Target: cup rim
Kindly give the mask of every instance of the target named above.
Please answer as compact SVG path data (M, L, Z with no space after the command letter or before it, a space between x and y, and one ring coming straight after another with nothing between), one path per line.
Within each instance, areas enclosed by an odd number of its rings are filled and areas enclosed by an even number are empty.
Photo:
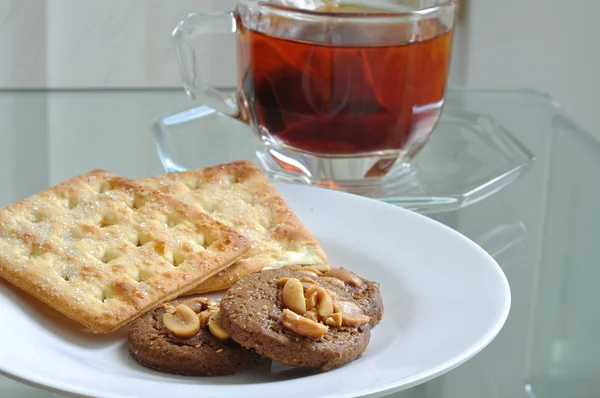
M285 5L275 4L261 0L238 0L238 3L247 4L252 4L259 7L264 7L276 10L309 15L313 17L336 18L359 18L363 19L376 18L413 17L425 17L429 15L434 14L446 8L457 5L459 0L445 0L436 5L417 10L397 12L396 11L355 13L357 12L332 12L312 10L303 9Z

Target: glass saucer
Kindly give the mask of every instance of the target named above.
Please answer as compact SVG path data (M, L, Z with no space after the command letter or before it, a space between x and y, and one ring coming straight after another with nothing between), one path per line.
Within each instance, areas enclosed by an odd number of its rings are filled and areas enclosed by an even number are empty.
M204 105L161 118L154 123L153 130L159 157L166 172L174 172L237 160L251 160L262 166L266 175L273 181L318 185L330 189L336 189L376 199L423 213L453 210L475 203L497 192L519 178L530 169L535 161L534 155L511 134L493 119L485 115L446 106L439 123L426 146L410 165L403 165L377 184L339 187L331 184L316 184L307 180L305 176L282 169L270 150L262 146L248 126L220 114Z

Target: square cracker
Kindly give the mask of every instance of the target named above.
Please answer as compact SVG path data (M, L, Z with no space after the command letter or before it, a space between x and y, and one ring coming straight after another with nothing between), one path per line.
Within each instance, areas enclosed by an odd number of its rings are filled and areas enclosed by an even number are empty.
M100 333L108 333L114 331L153 307L177 296L232 264L248 250L248 240L194 208L144 185L104 171L95 171L67 181L22 201L0 209L0 276L67 316Z
M184 202L195 206L249 239L251 248L244 257L229 268L204 282L188 293L205 293L226 289L248 274L259 271L266 267L279 267L298 264L328 267L326 256L316 239L312 236L258 167L251 162L240 161L206 168L164 175L142 180L143 183L174 196Z

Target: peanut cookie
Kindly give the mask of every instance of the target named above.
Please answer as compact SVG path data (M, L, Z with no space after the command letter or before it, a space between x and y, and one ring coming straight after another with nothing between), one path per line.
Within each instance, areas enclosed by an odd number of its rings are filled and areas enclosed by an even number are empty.
M221 321L223 326L234 341L249 349L253 349L260 355L290 366L314 369L324 371L341 366L358 358L367 348L370 338L370 320L346 290L323 281L306 273L283 269L273 269L253 274L241 280L228 290L221 301Z
M185 300L176 300L161 306L133 322L128 337L129 352L141 365L158 371L193 376L208 376L234 374L258 362L259 358L254 352L246 350L231 340L219 323L219 302L203 298L190 298Z

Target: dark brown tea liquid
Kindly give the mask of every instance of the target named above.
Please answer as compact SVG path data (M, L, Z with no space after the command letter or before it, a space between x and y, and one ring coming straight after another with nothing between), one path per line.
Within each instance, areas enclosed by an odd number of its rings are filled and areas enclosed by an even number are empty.
M240 63L243 91L254 118L254 123L264 129L279 142L304 151L322 154L343 154L402 149L421 124L428 123L437 118L443 100L450 59L452 31L435 32L427 39L399 45L358 45L354 46L316 43L307 40L276 37L246 29L240 39ZM354 43L366 43L367 39L355 37ZM361 36L361 30L354 29L351 34Z

